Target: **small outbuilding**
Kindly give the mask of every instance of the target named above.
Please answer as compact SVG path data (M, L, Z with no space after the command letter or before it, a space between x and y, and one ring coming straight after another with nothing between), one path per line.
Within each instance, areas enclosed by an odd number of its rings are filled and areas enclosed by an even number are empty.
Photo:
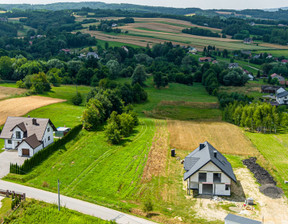
M55 137L57 137L61 138L65 136L71 129L72 128L66 127L58 127L56 132L55 130Z
M225 217L224 222L225 220L225 224L262 224L262 222L254 220L240 216L235 215L231 214L229 214Z

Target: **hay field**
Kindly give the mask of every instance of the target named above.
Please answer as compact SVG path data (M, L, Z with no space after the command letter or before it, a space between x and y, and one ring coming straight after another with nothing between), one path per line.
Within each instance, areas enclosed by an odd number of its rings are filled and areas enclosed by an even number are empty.
M25 97L9 99L1 101L0 102L0 125L4 124L8 116L20 116L24 115L33 110L44 106L52 104L67 101L65 100L59 99L46 97L38 96L28 96L30 97Z
M241 129L234 125L228 123L222 122L198 122L176 121L168 121L168 128L170 135L170 147L185 150L189 153L198 147L200 143L207 141L211 144L218 150L222 153L228 154L250 156L254 156L259 154L257 150L253 145L250 140L246 137Z
M210 45L220 49L239 50L245 49L248 50L257 50L278 49L282 49L282 46L278 45L265 45L259 44L259 46L253 45L249 45L243 44L241 40L236 40L228 38L219 38L199 36L187 34L182 33L182 29L188 27L197 27L210 30L218 33L222 30L203 26L194 25L187 21L183 21L174 19L158 18L134 18L135 23L127 24L124 26L120 26L123 32L122 34L106 33L98 31L89 31L87 27L86 29L81 31L82 32L88 33L100 40L117 42L124 43L128 43L143 47L147 46L147 44L152 45L158 43L162 43L170 41L174 44L185 46L189 45L195 47L199 50L202 50L204 46ZM120 17L107 17L103 18L96 18L99 19L105 19L109 20L114 19L120 19ZM83 18L77 18L80 22ZM84 26L89 26L89 23ZM128 33L123 33L128 30Z
M0 100L3 99L7 98L11 96L19 95L23 94L27 92L28 91L24 89L16 88L8 87L0 86Z

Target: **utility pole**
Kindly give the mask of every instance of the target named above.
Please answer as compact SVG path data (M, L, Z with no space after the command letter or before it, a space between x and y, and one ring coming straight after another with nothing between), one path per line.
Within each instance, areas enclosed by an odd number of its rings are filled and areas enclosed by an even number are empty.
M58 178L58 211L60 211L60 182Z

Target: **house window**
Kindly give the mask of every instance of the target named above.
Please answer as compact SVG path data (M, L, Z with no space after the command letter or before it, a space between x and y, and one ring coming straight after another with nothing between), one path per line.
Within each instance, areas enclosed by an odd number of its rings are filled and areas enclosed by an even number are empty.
M47 132L50 132L50 128L48 126Z
M205 173L199 173L199 182L206 182L207 180L207 174Z
M48 141L50 141L50 136L48 136Z
M214 173L213 176L213 182L216 183L220 183L221 181L221 173Z
M8 143L8 144L12 144L12 142L9 138Z
M21 132L17 131L16 134L16 139L20 139L21 137Z
M227 185L226 183L225 188L226 191L230 190L230 185Z

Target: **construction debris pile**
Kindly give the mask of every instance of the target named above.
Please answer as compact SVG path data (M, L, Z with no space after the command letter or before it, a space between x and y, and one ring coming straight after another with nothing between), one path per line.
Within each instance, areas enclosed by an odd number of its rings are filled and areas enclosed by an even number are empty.
M273 198L279 198L282 196L283 192L281 188L276 187L276 182L275 182L273 177L270 175L268 171L267 171L262 167L258 164L256 162L257 159L255 157L251 157L248 159L246 159L242 161L245 166L254 174L254 176L257 180L262 186L260 187L260 191L267 196Z

